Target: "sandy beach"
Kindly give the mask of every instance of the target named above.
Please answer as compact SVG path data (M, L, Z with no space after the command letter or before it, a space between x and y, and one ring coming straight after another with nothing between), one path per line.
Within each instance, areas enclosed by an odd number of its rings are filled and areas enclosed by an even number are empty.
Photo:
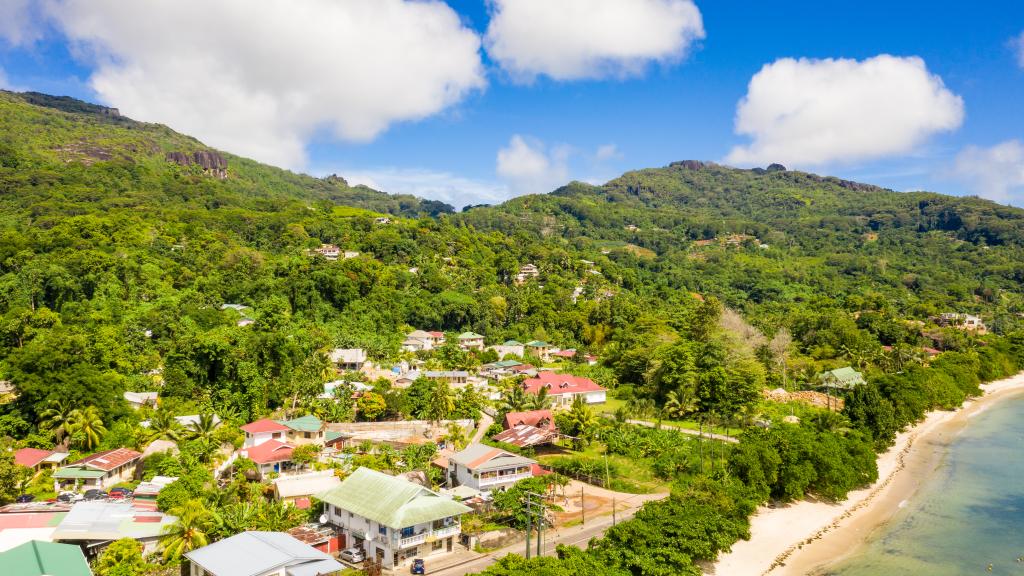
M803 501L779 508L761 507L751 521L751 540L737 542L730 553L722 556L706 573L718 576L800 576L817 573L857 551L875 529L887 522L941 462L947 445L972 418L1006 396L1024 392L1024 371L1010 378L982 385L983 395L970 401L957 411L930 413L925 420L898 436L893 447L878 457L879 480L870 487L850 493L848 499L841 503Z

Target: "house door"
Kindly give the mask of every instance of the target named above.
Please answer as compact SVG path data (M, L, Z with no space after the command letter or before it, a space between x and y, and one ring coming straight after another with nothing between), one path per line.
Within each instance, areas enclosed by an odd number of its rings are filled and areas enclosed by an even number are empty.
M453 542L454 538L452 537L448 537L446 543L446 548L448 553L452 552L453 548Z

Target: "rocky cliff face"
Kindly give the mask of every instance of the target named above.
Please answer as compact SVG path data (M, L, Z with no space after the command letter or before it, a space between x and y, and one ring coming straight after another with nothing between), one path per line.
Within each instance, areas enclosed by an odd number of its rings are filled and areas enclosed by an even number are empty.
M194 165L199 166L203 170L205 174L217 177L222 179L227 177L228 173L226 160L222 155L217 152L208 150L194 151L190 154L185 152L177 151L167 152L165 156L167 161L175 163L182 166L190 166Z

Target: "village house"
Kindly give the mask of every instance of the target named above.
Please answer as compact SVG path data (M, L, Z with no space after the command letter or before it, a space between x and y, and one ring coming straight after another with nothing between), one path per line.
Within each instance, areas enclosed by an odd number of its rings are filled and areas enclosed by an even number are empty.
M467 383L470 374L466 371L456 370L449 370L447 371L425 371L424 376L431 379L442 380L453 385L462 385Z
M157 405L158 399L158 392L135 392L127 391L123 393L124 400L125 399L133 409L139 409L145 406L153 407Z
M941 313L935 320L938 325L953 327L963 330L973 332L980 334L987 334L988 330L986 326L980 317L968 314L954 313Z
M276 440L281 441L285 440L289 428L274 420L265 418L241 426L240 429L245 433L243 448L248 448L256 446L270 440Z
M292 456L295 445L271 438L256 445L242 449L239 453L240 456L252 460L256 465L259 476L263 478L272 473L280 474L288 472L294 468Z
M311 505L311 497L322 492L328 491L340 484L340 479L335 475L334 470L322 470L278 478L273 481L274 495L279 501L295 505L298 509L308 509Z
M0 553L0 564L3 568L4 573L14 576L92 576L92 572L86 559L78 546L36 540L32 540Z
M480 366L478 375L491 379L499 380L508 377L513 374L513 368L524 364L516 360L503 360L491 363Z
M341 249L337 246L333 244L321 244L321 246L313 250L313 252L322 256L329 261L337 261L341 253Z
M431 331L415 330L409 333L402 345L402 350L411 352L422 351L427 351L444 345L445 341L444 333L439 331Z
M336 365L340 371L360 371L363 367L367 360L366 352L362 349L343 349L339 348L333 350L329 355L330 361Z
M283 532L246 531L186 553L182 576L313 576L337 574L346 568L327 553L316 549Z
M516 276L516 284L524 284L527 280L539 277L539 270L536 265L528 263L521 266Z
M465 350L473 349L482 351L484 348L484 336L475 333L471 331L458 335L459 347Z
M244 425L239 428L245 433L244 448L254 447L271 440L277 440L283 443L290 443L296 446L306 444L314 444L323 445L325 441L326 424L311 414L290 420L274 420L265 418Z
M492 437L493 440L522 448L550 444L558 437L558 433L551 410L537 410L522 412L511 412L507 413L503 422L504 431Z
M545 361L550 360L550 352L552 348L546 341L534 340L525 344L525 350L526 354L538 357Z
M449 458L448 480L450 486L467 486L481 492L488 492L506 489L520 480L533 476L532 467L537 461L483 444L472 444Z
M338 486L316 496L325 503L326 520L339 529L340 547L354 547L362 549L368 557L378 560L388 570L404 564L413 558L424 558L453 552L461 532L460 517L471 509L420 485L365 468L360 467Z
M131 481L135 475L137 465L142 457L142 453L126 448L118 448L93 454L56 470L53 474L55 491L60 491L60 487L72 486L76 489L107 489L119 483Z
M87 557L94 558L109 544L122 538L131 538L138 541L143 547L143 555L155 552L168 527L176 522L178 518L158 511L139 509L129 502L119 501L82 501L74 504L70 511L65 515L51 535L52 540L81 546Z
M824 372L819 377L820 386L827 388L848 390L866 383L862 374L851 367L848 366Z
M525 353L525 346L521 343L515 340L507 340L500 345L496 345L488 347L489 350L494 350L500 360L508 356L512 356L518 358L522 358Z
M30 469L37 473L46 468L53 468L60 465L68 456L68 452L62 452L32 448L22 448L14 452L15 463Z
M524 390L530 394L538 394L541 388L547 388L548 394L553 400L556 407L562 407L570 405L577 396L582 397L585 403L590 404L605 403L607 390L588 378L545 371L537 373L536 377L527 379L523 382Z

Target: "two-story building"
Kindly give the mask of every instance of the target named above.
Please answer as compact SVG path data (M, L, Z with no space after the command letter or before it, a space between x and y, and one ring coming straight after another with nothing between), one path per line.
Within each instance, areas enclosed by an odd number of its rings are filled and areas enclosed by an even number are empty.
M249 423L239 427L245 434L243 448L249 448L257 446L270 440L274 440L296 446L307 444L313 444L324 445L326 438L326 424L311 414L290 420L275 420L266 418Z
M459 347L465 350L484 350L484 336L471 331L460 334L458 337Z
M137 465L142 457L142 453L126 448L118 448L93 454L72 463L55 471L53 475L56 492L62 487L72 486L76 489L107 489L119 483L131 481L135 475Z
M538 394L542 388L546 388L549 397L553 399L555 407L564 407L572 404L575 397L579 396L588 404L598 404L606 402L607 390L589 378L575 376L568 374L561 374L547 371L537 373L535 377L527 379L523 382L524 390L530 394Z
M461 533L460 516L472 510L466 506L412 482L361 467L354 472L338 486L316 496L324 502L327 521L338 528L341 548L358 547L389 570L399 566L414 558L425 558L452 552Z
M340 371L360 371L367 361L367 356L365 350L361 349L345 349L339 348L331 351L329 355L330 361L336 365Z
M441 371L427 371L423 373L423 376L430 379L441 380L453 385L462 385L468 383L469 374L467 371L459 370L445 370Z
M506 489L519 481L533 476L533 466L538 463L534 460L483 444L472 444L449 458L448 479L451 486L467 486L481 492L488 492Z

